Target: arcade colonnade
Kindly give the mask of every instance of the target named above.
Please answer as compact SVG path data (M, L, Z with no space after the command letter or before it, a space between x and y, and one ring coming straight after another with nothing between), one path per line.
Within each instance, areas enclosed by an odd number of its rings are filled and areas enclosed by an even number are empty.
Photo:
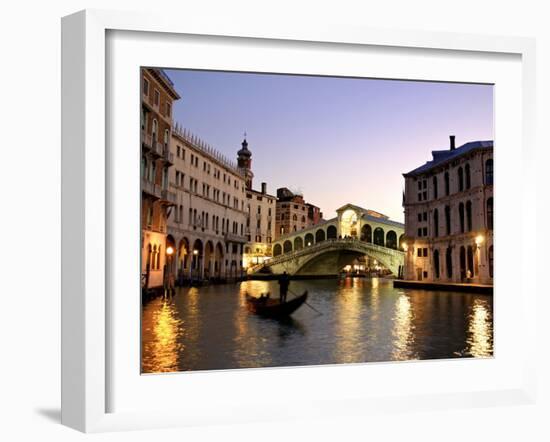
M172 234L168 234L166 242L166 248L172 247L172 253L168 255L166 264L168 273L175 276L176 280L180 282L184 280L202 279L235 278L242 276L240 266L240 249L243 245L202 237L195 237L188 235L176 237Z
M338 210L337 217L307 229L280 237L273 245L273 257L299 250L330 239L347 238L356 238L366 242L396 250L402 250L404 235L404 225L390 220L383 216L378 217L367 214L368 210L349 205Z

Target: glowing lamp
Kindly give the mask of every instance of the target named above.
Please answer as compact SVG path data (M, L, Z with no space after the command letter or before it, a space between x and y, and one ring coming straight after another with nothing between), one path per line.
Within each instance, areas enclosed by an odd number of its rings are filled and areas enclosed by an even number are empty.
M476 235L475 242L478 247L484 242L484 238L483 235L478 235L477 237Z
M199 251L196 249L193 250L193 255L196 255L194 256L198 255Z
M174 253L174 249L170 246L168 246L166 250L166 254L170 256L171 255Z

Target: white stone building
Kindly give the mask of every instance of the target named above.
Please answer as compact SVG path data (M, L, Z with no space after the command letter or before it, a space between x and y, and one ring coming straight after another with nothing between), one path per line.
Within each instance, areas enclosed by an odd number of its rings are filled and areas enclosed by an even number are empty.
M405 190L403 201L405 216L405 235L404 246L406 250L404 279L431 282L451 282L493 284L493 258L494 254L493 241L493 141L476 141L467 143L459 147L455 147L455 137L450 136L450 149L432 151L433 160L403 175L405 179Z
M171 142L171 151L174 157L174 164L169 171L170 188L176 195L176 202L168 218L167 251L170 246L173 254L167 259L170 273L180 282L190 279L216 279L235 278L243 275L243 265L242 258L244 245L247 241L245 230L247 215L247 208L244 172L237 165L196 137L176 125L172 133Z

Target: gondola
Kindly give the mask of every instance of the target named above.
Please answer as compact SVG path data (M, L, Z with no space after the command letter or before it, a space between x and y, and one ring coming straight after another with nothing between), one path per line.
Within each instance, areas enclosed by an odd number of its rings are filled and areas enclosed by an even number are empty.
M290 315L300 307L307 299L308 293L306 290L303 294L295 298L282 303L280 303L278 299L264 298L259 298L246 294L247 307L251 312L264 317L273 318L282 318Z

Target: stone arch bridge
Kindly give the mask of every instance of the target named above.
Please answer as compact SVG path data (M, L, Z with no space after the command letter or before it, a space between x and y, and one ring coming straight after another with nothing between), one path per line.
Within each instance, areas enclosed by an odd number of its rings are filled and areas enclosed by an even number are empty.
M393 275L398 275L404 263L404 252L367 242L354 238L336 238L323 241L304 248L280 255L257 267L255 271L268 271L275 274L281 274L286 271L289 275L328 275L337 274L339 270L351 263L358 257L367 255L375 259L391 271Z
M263 272L279 274L285 271L292 275L336 275L345 266L352 263L356 258L366 255L378 261L395 275L399 275L404 262L404 253L401 245L404 235L404 224L390 220L387 216L349 203L337 210L337 217L303 230L289 233L278 238L273 244L273 258L263 264L250 268L248 273Z

